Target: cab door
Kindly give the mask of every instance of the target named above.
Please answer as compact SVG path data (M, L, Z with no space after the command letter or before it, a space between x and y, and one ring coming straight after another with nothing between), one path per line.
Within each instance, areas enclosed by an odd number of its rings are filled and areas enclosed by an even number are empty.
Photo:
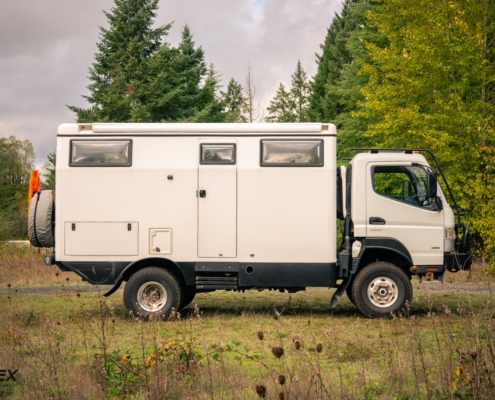
M231 258L237 256L237 179L236 156L236 141L223 141L218 143L213 140L201 139L199 144L200 148L200 157L198 177L198 257L208 257Z
M406 247L411 255L415 265L443 265L444 218L443 211L437 211L432 199L427 199L427 170L422 166L406 163L389 163L377 162L367 164L367 197L366 201L367 213L367 237L384 237L397 239Z

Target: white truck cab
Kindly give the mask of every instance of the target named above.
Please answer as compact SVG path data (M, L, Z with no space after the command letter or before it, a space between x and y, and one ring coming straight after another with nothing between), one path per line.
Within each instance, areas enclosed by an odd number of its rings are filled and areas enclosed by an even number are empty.
M411 275L441 280L445 270L470 269L467 226L458 221L424 155L412 150L367 150L356 155L346 167L337 167L336 152L337 133L334 124L171 124L94 123L90 124L64 124L59 127L57 141L56 192L42 191L35 193L31 203L29 225L31 241L39 247L54 245L54 254L46 257L46 263L77 274L90 283L115 285L106 295L113 294L125 281L124 304L134 315L143 319L168 317L172 309L179 310L188 305L197 293L218 290L241 291L254 288L294 292L310 287L338 288L331 302L334 306L345 290L361 312L370 317L378 317L400 312L412 298ZM337 245L337 218L345 220L342 244ZM462 241L455 235L462 233Z

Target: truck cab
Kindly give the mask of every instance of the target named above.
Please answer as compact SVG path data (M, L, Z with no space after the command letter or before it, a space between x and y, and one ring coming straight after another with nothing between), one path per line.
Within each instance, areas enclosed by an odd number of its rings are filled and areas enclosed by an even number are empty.
M366 152L357 154L346 167L342 167L339 175L342 179L340 196L346 199L337 202L342 205L341 219L345 219L344 243L339 251L339 277L348 280L347 294L366 315L377 316L393 310L394 303L411 302L412 289L409 281L415 274L421 279L442 280L446 270L454 272L471 268L471 256L468 250L468 227L455 219L454 212L426 158L419 149L370 149ZM363 282L363 275L368 275L370 270L375 270L374 274ZM460 230L464 239L458 238ZM407 293L404 299L400 293ZM446 181L444 186L450 190Z

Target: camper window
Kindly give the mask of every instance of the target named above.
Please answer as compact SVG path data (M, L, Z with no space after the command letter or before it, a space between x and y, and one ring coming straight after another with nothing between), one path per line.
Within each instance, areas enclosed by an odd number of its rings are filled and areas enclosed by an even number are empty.
M131 155L132 153L132 140L75 140L71 140L70 166L93 167L118 166L132 166L132 161Z
M236 164L235 151L235 144L201 144L201 157L200 164Z
M261 166L276 166L291 167L314 166L316 167L323 166L323 140L261 140Z

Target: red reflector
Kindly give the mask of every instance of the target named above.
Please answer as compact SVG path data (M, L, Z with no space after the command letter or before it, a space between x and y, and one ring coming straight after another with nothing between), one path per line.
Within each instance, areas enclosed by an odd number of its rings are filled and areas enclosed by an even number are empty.
M427 272L432 271L432 272L437 271L438 271L438 268L436 267L427 267L426 270Z

